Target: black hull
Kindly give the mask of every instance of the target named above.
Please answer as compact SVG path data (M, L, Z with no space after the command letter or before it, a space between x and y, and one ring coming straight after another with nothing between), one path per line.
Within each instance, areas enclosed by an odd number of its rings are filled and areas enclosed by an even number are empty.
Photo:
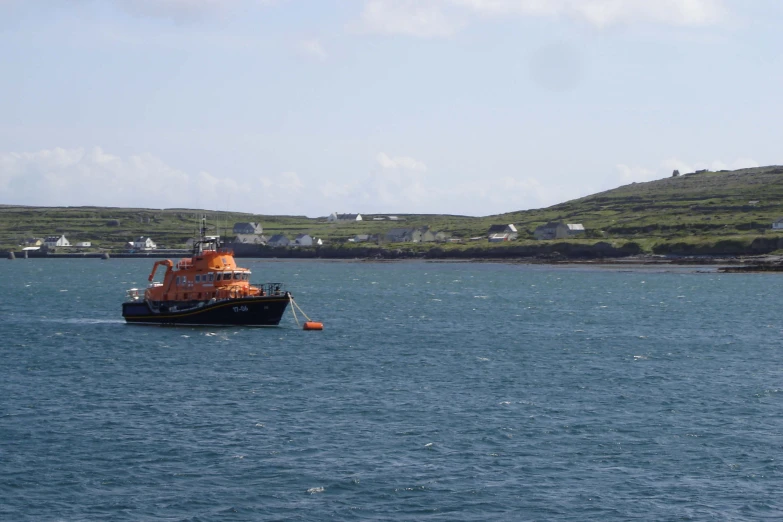
M277 326L282 318L290 299L287 294L279 296L250 297L224 300L185 310L155 312L146 301L128 302L123 303L123 316L127 323L137 324L207 326Z

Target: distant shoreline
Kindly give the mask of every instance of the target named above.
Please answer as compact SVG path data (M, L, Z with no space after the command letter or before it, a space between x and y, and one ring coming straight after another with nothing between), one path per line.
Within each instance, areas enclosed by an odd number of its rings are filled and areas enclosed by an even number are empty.
M496 256L459 258L451 256L413 255L376 256L300 256L284 255L289 252L281 252L279 256L236 254L236 259L263 259L283 261L294 260L372 262L390 262L419 261L457 263L499 263L541 265L594 265L599 266L610 265L627 267L640 266L714 266L722 273L751 273L762 272L766 273L783 272L783 256L660 256L643 254L634 256L593 258L571 258L563 257L555 259L543 257L514 257ZM25 258L23 252L13 252L16 259L104 259L106 254L94 252L84 253L31 253ZM190 253L170 252L122 253L109 253L109 259L159 259L185 257ZM2 252L0 256L9 259L11 252Z

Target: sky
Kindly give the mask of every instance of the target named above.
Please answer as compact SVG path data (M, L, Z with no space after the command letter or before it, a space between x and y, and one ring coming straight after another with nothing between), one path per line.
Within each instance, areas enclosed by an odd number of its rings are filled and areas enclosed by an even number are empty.
M547 206L624 185L702 169L731 169L783 163L783 30L783 1L767 0L0 0L0 204L206 209L317 217L333 212L374 214L429 213L483 216Z

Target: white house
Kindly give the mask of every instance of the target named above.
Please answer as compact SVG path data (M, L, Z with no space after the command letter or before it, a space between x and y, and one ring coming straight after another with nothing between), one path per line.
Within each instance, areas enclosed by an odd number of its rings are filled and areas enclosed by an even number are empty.
M295 238L293 242L293 246L313 246L313 238L308 234L298 234Z
M534 232L534 237L539 240L563 239L580 235L585 234L585 227L581 224L565 224L561 222L550 222L536 228Z
M258 235L262 234L263 228L260 223L256 222L238 222L233 225L233 234L239 235L242 234L253 234Z
M90 248L91 246L91 242L87 241L84 241L76 243L76 248Z
M772 223L772 229L777 230L783 230L783 218L778 219Z
M266 236L262 235L252 234L237 234L232 243L239 244L252 244L261 245L265 244L267 240Z
M568 227L560 222L550 222L536 228L534 231L534 235L535 239L540 240L562 239L568 237Z
M46 237L44 241L44 245L48 248L63 247L67 247L71 246L70 243L64 235L59 236L52 236Z
M328 222L342 223L346 222L363 221L361 214L339 214L335 212L326 217Z
M514 224L492 224L488 231L488 241L492 242L515 241L518 237L518 232Z
M137 250L153 250L157 248L157 246L150 237L144 236L140 236L132 242L133 248Z
M392 228L386 232L385 237L385 241L392 243L409 242L413 241L414 228Z
M565 224L568 228L569 232L569 236L574 236L578 235L583 234L585 233L585 229L583 225L584 224Z
M291 241L283 234L277 234L270 237L267 243L268 246L275 247L284 247L290 245Z

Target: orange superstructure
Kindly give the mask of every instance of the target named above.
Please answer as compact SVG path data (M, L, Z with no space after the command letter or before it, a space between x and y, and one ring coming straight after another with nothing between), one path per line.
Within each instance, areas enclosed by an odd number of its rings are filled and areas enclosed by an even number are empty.
M250 284L250 270L236 266L232 251L225 249L203 249L191 257L180 259L175 266L171 259L156 262L148 279L152 282L159 266L166 266L162 283L154 283L146 289L144 299L153 302L184 302L257 296L264 296L266 291Z

